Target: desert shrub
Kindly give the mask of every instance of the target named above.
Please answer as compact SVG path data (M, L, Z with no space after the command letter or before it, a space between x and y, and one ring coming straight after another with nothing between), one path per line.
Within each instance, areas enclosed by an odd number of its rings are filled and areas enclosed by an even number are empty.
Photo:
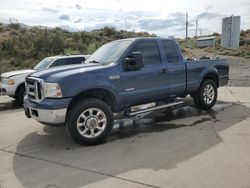
M36 63L37 65L38 61L34 59L27 59L23 61L20 63L20 68L31 68L35 66Z
M16 69L29 68L42 59L48 56L63 54L87 54L92 53L103 44L118 39L136 37L154 37L157 35L152 35L146 32L130 32L122 30L117 30L112 27L107 27L89 32L82 31L80 32L70 32L60 28L33 27L29 28L21 27L17 24L4 25L0 23L0 72L10 70Z

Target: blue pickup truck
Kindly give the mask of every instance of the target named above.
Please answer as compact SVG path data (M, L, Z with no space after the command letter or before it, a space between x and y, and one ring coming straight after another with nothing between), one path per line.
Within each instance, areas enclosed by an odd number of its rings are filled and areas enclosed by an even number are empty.
M179 47L174 39L164 38L133 38L114 41L106 44L99 48L83 65L79 65L36 72L26 77L26 95L24 99L24 105L25 113L28 118L33 118L46 125L50 125L55 126L64 124L71 138L78 143L94 144L104 140L112 129L114 121L113 113L122 112L127 116L134 116L149 111L176 105L181 104L175 100L178 97L192 96L197 107L206 110L210 109L216 103L217 97L217 88L227 84L229 79L229 67L228 63L225 59L207 60L185 61ZM132 111L131 107L152 102L161 102L161 105L139 111Z

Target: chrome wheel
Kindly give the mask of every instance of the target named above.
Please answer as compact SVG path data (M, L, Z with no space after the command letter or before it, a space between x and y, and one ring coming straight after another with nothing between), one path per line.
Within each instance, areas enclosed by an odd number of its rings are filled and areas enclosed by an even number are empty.
M210 104L214 101L215 95L215 91L214 87L210 84L207 84L204 89L203 93L203 97L204 101L206 104Z
M78 131L83 137L88 138L95 138L99 136L105 129L105 128L107 125L107 119L105 113L101 110L97 108L89 108L79 115L77 122L77 129Z

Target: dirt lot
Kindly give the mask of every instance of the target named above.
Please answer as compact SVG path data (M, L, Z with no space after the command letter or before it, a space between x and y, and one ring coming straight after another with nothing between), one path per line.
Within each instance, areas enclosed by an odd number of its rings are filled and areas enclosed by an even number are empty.
M219 100L212 110L206 112L195 108L191 99L187 98L184 105L177 107L171 111L159 111L142 118L136 126L131 125L130 119L126 120L126 125L121 129L117 123L106 143L94 146L81 146L74 143L68 136L64 127L56 128L44 126L32 119L27 119L24 114L23 109L17 107L12 99L4 96L0 96L0 188L24 187L65 188L70 187L74 188L83 187L94 188L98 187L145 188L149 187L154 188L164 187L177 188L190 187L194 188L205 187L218 187L225 188L250 187L250 152L249 148L250 142L250 105L249 94L250 88L244 87L225 87L219 89Z
M249 87L250 85L250 59L233 57L229 57L228 59L230 66L230 77L229 86L245 87Z

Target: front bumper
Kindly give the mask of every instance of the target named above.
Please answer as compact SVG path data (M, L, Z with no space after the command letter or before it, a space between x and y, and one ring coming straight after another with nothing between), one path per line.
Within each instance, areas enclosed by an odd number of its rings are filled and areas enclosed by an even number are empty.
M39 122L48 125L60 125L65 123L66 115L67 111L67 107L70 101L69 99L47 99L43 100L40 104L32 102L25 96L24 101L24 105L25 115L29 118L33 118ZM45 104L51 104L49 109ZM60 107L57 109L55 109L55 106ZM59 103L62 105L57 105ZM53 109L50 108L54 107L53 108Z
M33 118L39 122L40 122L44 124L56 124L64 124L66 116L66 113L67 109L49 110L40 109L36 108L28 107L29 106L24 106L26 116L29 117Z
M0 84L0 91L1 95L6 95L11 96L11 97L15 95L16 86L14 85L6 85Z

